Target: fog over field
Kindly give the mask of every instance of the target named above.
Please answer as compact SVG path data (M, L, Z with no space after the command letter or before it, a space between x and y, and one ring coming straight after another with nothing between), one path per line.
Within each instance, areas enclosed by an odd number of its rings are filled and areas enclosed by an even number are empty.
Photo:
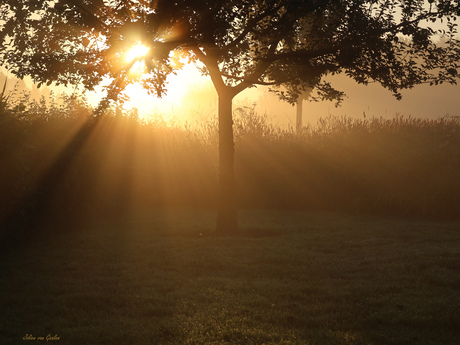
M378 117L391 118L397 115L432 118L444 116L460 116L460 89L458 85L442 85L436 86L422 85L410 90L402 91L403 99L399 101L388 91L376 84L371 84L367 86L358 85L351 80L344 77L337 77L336 87L346 93L347 97L339 107L335 107L333 102L314 102L304 101L303 109L304 123L316 123L318 118L330 115L345 115L353 117L364 117L364 113L369 117ZM261 102L261 109L265 109L269 116L279 115L279 123L290 123L295 126L295 108L285 104L266 100L268 102Z

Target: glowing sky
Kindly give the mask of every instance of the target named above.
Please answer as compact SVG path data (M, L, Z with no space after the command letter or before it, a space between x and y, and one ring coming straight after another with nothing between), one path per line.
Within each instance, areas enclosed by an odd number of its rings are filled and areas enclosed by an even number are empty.
M319 117L324 117L330 115L344 115L362 118L364 111L368 117L383 117L390 118L398 114L409 116L434 118L447 115L454 116L460 116L460 86L447 84L433 87L426 85L417 86L411 90L403 91L403 101L397 101L390 92L375 84L367 86L358 85L353 81L342 76L336 76L333 84L348 95L341 107L336 108L332 102L304 102L304 123L316 123ZM202 119L217 114L217 95L208 77L203 77L193 65L187 65L176 75L169 75L168 80L168 93L161 100L149 94L138 85L130 85L126 91L132 99L124 105L126 110L136 106L140 116L160 115L166 118L173 117L182 122L191 122L198 118ZM265 114L276 124L283 126L295 126L295 108L288 104L279 100L265 88L252 88L244 91L234 99L234 109L240 106L252 106L256 103L256 111L260 114ZM101 86L96 91L87 93L88 100L92 106L96 106L102 97ZM73 89L58 88L62 91L72 92ZM29 79L26 83L31 88L32 83Z

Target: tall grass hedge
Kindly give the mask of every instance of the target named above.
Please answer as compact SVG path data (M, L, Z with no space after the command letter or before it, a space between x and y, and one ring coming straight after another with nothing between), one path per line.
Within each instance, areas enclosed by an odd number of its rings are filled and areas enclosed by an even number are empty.
M166 123L160 116L150 121L140 120L134 112L121 115L112 109L99 117L92 117L92 111L83 99L65 96L63 102L33 102L26 99L9 105L3 97L0 118L0 221L4 228L23 228L43 224L66 224L94 218L116 218L135 214L140 210L164 207L214 207L216 201L218 140L216 119L192 127ZM329 117L321 119L316 126L305 127L299 136L292 130L281 130L251 108L235 109L236 183L239 206L243 208L288 208L438 218L460 218L460 120L455 118L423 119L398 116L392 119L355 119L347 117Z
M367 119L355 119L347 117L328 117L319 121L317 126L306 128L301 136L283 132L265 137L249 135L243 139L240 147L238 173L246 188L250 189L251 185L259 187L256 193L241 193L242 197L248 197L247 202L265 206L332 210L371 213L386 213L422 217L459 217L460 182L458 178L460 171L460 121L455 118L424 119L397 117L388 120L380 118Z

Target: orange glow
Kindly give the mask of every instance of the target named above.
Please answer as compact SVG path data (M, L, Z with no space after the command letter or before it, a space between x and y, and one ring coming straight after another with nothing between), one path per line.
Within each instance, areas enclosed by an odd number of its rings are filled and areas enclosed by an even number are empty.
M209 105L211 99L215 98L214 94L209 95L205 94L197 94L196 91L200 90L204 87L208 89L209 78L203 77L194 65L187 64L175 74L169 75L167 79L167 93L161 99L151 95L138 83L133 83L126 88L125 93L129 98L129 101L125 104L126 108L136 107L139 111L140 117L147 117L152 114L160 113L166 115L174 115L184 120L190 112L202 111L204 107ZM190 92L194 92L192 97L186 97Z
M136 61L131 67L129 71L129 75L132 77L142 76L146 71L145 61Z

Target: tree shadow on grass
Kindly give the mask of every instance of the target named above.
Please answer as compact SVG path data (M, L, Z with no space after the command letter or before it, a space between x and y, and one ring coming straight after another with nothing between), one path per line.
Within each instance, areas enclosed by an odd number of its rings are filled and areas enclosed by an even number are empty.
M2 251L6 250L32 238L34 234L54 223L58 223L63 221L66 215L62 210L56 210L51 206L57 206L54 199L66 176L70 174L72 168L72 164L86 143L92 133L100 118L89 118L62 149L58 156L41 176L38 181L33 184L31 190L25 192L19 201L0 223L2 231L0 235Z

